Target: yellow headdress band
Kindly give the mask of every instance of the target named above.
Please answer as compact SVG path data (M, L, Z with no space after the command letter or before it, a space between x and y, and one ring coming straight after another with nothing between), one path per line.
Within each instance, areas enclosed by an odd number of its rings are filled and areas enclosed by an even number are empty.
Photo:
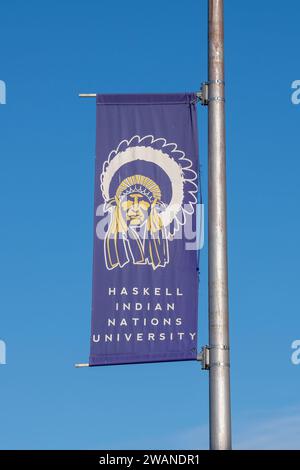
M124 179L120 184L117 189L116 194L116 198L120 198L123 195L127 195L135 192L143 194L151 201L156 199L157 200L161 200L161 191L158 185L151 179L142 175L134 175Z

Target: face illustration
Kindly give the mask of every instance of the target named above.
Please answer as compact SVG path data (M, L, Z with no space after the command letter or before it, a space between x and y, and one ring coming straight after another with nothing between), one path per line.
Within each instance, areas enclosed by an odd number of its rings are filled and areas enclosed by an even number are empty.
M144 223L147 218L149 214L150 204L148 200L144 195L137 193L129 194L126 199L121 203L121 207L128 225L133 226L140 226Z

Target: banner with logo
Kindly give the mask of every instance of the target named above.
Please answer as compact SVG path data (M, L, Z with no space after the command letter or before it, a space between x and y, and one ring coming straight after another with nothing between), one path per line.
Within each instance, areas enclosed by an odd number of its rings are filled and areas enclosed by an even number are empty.
M196 218L197 202L199 198L197 121L196 110L197 96L193 92L183 94L97 95L94 238L92 316L90 358L90 366L133 363L188 360L195 360L197 356L198 264Z

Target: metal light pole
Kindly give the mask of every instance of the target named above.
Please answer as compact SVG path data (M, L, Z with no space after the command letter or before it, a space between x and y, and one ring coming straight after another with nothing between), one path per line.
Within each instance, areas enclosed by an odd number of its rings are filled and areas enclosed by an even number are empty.
M210 410L210 449L221 450L231 449L230 377L228 302L227 244L226 209L226 167L225 144L225 111L224 68L224 29L223 0L208 0L209 16L208 51L209 76L208 89L208 223L209 291L209 366Z

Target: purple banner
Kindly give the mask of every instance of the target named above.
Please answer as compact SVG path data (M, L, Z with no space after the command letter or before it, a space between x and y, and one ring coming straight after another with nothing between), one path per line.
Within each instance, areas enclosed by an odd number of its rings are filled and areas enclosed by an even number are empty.
M97 95L97 106L95 184L95 205L92 316L90 366L116 364L188 360L195 360L197 356L198 273L196 231L196 212L198 192L198 147L196 106L197 98L194 93L181 94L141 95Z

